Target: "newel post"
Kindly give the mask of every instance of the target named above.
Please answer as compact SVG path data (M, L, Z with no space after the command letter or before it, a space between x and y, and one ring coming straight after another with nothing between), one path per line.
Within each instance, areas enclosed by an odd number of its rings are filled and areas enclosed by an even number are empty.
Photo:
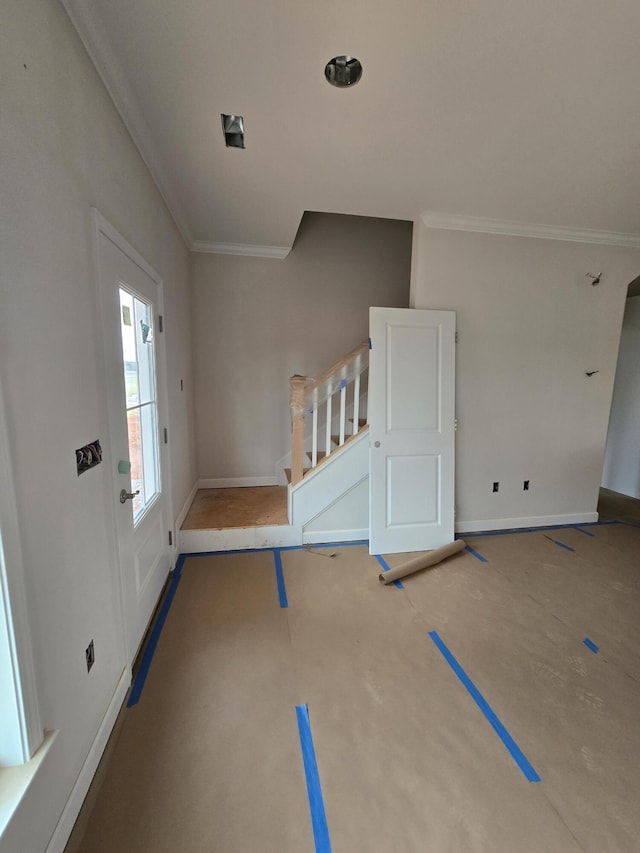
M292 439L291 484L294 485L301 481L303 477L304 451L304 408L305 388L307 380L304 376L295 375L290 378L290 408L292 424Z

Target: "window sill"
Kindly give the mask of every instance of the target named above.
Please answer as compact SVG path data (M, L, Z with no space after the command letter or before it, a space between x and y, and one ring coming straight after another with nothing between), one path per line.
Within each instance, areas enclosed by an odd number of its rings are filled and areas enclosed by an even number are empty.
M10 768L0 768L0 840L14 813L32 781L37 774L57 735L57 731L46 733L42 744L28 763Z

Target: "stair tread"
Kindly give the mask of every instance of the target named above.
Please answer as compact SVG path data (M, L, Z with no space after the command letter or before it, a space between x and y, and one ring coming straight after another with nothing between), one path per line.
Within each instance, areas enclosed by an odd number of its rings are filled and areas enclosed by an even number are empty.
M322 451L318 450L317 453L317 460L319 461L327 456L326 451ZM308 451L306 454L309 460L311 461L312 459L312 452Z
M288 483L291 483L292 475L292 469L290 468L285 468L284 470L285 476L287 480ZM303 476L312 469L310 468L304 468L303 471Z

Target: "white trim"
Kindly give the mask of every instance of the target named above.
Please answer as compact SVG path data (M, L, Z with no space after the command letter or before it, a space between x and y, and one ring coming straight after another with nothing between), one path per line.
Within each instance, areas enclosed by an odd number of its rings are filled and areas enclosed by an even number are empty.
M278 485L276 476L262 476L260 477L224 478L204 479L198 480L198 489L228 488L243 487L274 486Z
M250 244L232 243L202 241L198 240L191 243L190 248L192 252L234 255L263 258L282 259L286 258L291 251L291 247L267 246Z
M369 473L367 473L352 486L342 493L337 495L331 502L319 509L315 516L305 521L303 525L303 533L307 533L312 534L319 531L307 531L308 526L312 524L317 519L332 508L340 501L369 479ZM367 493L367 509L368 507L368 495Z
M128 666L123 671L107 710L91 747L49 843L46 849L46 853L63 853L66 845L94 776L101 758L122 706L131 682L131 672Z
M362 529L341 530L325 531L303 531L303 544L319 544L345 542L350 542L362 540L369 541L369 527Z
M105 29L100 24L88 5L82 0L61 0L63 6L79 36L133 142L139 152L181 235L188 248L194 239L184 212L153 135L143 117L143 112L133 89L116 57Z
M180 530L179 537L181 554L187 554L217 551L242 550L257 548L267 548L282 547L302 544L302 528L291 525L272 525L260 527L216 529L202 530Z
M41 745L28 763L13 767L0 769L0 847L2 847L2 838L13 816L26 794L32 783L36 778L45 760L49 754L58 734L58 730L47 732Z
M104 395L101 403L103 420L110 447L112 428L108 407L106 403L109 380L107 370L105 327L103 309L103 285L100 264L100 234L104 235L153 281L157 289L154 305L159 315L165 316L164 305L164 287L162 277L145 259L105 218L97 208L91 208L93 220L94 243L95 283L97 290L97 326L101 332L96 339ZM158 431L164 426L169 427L168 380L165 337L165 332L156 336L156 370L158 417ZM171 456L169 444L159 441L160 472L164 505L162 521L166 532L173 529L173 508ZM122 578L122 559L119 546L115 550L114 557L120 569L118 581L122 617L125 660L129 658L129 641ZM118 543L118 529L113 506L113 496L118 490L118 482L113 468L105 481L105 497L110 508L110 522L112 526L114 542ZM170 570L175 564L177 531L174 531L174 545L168 547Z
M175 528L176 532L179 531L186 517L200 486L200 481L196 481L189 494L178 516L175 521ZM177 543L173 543L177 546Z
M509 236L549 239L634 248L640 248L640 234L605 231L585 228L560 226L468 216L427 211L422 214L422 221L429 228Z
M305 526L310 523L335 502L358 485L369 476L369 431L361 431L312 470L298 484L289 487L289 519L295 525Z
M150 277L158 287L162 287L162 277L128 241L110 223L100 212L97 208L91 208L94 220L96 233L102 233Z
M343 453L356 446L361 442L363 437L367 436L367 442L369 439L369 432L361 430L356 436L350 438L349 443L335 448L333 452L329 456L324 458L321 464L312 469L309 469L304 478L294 485L290 486L291 491L294 493L302 488L304 484L312 482L314 478L318 476L329 469L338 459L342 458ZM365 476L369 476L369 471L367 466L367 471ZM357 485L360 481L359 479L353 486Z
M24 576L24 566L14 481L8 437L8 425L3 393L0 385L0 506L0 617L4 622L0 636L6 631L8 646L6 650L12 672L15 700L12 704L11 719L0 719L9 740L5 757L7 764L27 763L43 741L43 729L40 716L29 626Z
M455 533L467 533L506 530L525 528L564 525L584 524L598 522L598 512L593 513L586 513L529 517L523 517L496 519L487 519L475 521L459 522L455 524Z

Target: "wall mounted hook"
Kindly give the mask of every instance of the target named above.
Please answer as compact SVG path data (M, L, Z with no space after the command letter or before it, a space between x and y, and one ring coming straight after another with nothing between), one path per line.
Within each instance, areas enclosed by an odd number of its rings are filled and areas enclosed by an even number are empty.
M600 283L602 275L602 271L601 273L595 274L588 273L585 275L591 279L592 279L592 286L594 286Z
M589 371L585 372L585 375L590 378L592 376L598 373L599 371L600 370L595 370L593 371Z

